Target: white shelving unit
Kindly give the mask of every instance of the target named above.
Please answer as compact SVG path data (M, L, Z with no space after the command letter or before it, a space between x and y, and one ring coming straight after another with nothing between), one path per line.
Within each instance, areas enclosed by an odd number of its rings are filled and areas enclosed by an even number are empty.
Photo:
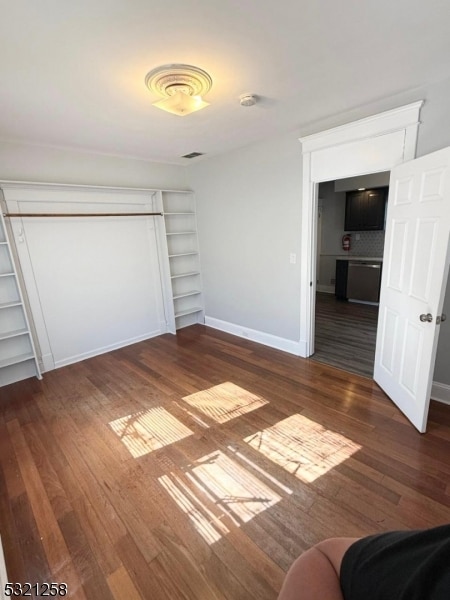
M33 376L41 377L39 365L21 290L14 258L8 237L8 233L3 215L0 210L0 387Z
M171 296L173 311L169 319L174 322L169 324L169 330L173 331L192 324L204 322L204 307L203 300L196 218L195 201L192 192L162 191L161 197L164 220L168 262L168 276L170 280Z

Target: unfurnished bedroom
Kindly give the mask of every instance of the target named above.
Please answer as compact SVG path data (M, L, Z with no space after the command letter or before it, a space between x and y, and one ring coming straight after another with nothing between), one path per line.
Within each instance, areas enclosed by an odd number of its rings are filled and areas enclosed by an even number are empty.
M406 597L411 589L422 600L449 598L450 578L446 557L450 546L450 287L450 115L449 14L446 2L366 3L248 2L84 1L74 4L13 2L1 24L0 157L0 598L53 596L87 600L289 600Z

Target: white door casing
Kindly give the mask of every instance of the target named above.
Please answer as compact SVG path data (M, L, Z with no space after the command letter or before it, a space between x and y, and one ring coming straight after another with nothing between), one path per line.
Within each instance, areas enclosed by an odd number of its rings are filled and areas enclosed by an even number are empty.
M300 356L307 357L314 353L314 331L316 278L315 273L316 257L317 191L320 182L384 171L389 171L395 166L415 157L420 108L424 102L420 101L334 128L301 138L303 160L302 213L301 236L301 253L300 328Z
M375 361L374 379L420 432L425 432L426 428L433 372L440 326L439 321L442 309L449 265L450 209L450 147L395 167L391 174L387 219L384 264L381 286L380 304ZM421 321L420 316L431 315L432 321Z

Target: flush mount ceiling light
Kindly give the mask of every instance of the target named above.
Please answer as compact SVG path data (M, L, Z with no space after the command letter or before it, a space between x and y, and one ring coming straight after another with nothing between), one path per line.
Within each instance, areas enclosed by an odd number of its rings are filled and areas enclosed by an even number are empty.
M197 67L183 64L169 64L154 69L147 74L145 78L145 82L150 91L154 92L164 98L154 103L152 105L180 116L184 116L210 105L203 100L202 96L208 92L212 85L212 80L208 73Z

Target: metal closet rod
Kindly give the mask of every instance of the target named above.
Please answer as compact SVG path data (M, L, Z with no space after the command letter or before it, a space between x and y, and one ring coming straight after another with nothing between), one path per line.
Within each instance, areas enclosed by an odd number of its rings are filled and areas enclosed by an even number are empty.
M131 212L129 213L3 213L3 217L101 217L124 216L163 216L163 212Z

